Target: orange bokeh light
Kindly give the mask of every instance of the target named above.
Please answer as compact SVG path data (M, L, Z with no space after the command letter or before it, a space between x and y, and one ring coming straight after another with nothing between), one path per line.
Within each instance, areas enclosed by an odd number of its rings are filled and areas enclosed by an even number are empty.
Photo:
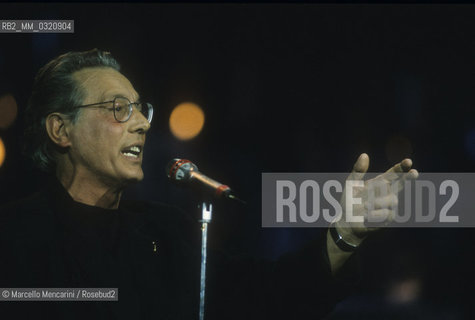
M10 94L7 94L0 97L0 129L6 129L13 124L17 116L17 103L14 97Z
M170 116L169 123L171 132L177 139L184 140L188 140L193 138L197 136L201 131L204 125L205 116L203 111L197 104L189 102L184 102L175 107Z
M1 138L0 139L0 167L1 167L5 159L5 147L3 142Z

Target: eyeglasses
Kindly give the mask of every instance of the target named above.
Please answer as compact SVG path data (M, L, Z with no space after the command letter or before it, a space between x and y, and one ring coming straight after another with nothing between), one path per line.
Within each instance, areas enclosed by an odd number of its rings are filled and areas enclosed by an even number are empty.
M134 102L130 102L127 98L121 97L115 97L113 101L108 101L79 106L74 107L77 108L92 107L97 106L97 108L105 108L113 112L115 120L121 123L127 122L130 118L132 114L134 105L138 111L151 123L153 116L153 107L150 103ZM112 107L101 106L99 105L108 104L112 102Z

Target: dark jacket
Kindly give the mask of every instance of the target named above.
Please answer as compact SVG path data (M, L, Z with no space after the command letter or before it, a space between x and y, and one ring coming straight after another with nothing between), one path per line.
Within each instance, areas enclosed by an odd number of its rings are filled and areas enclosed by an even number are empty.
M200 237L198 224L180 211L167 205L144 202L122 202L119 209L113 212L76 203L56 180L44 186L44 190L21 201L0 207L0 288L119 288L119 302L0 302L0 318L9 315L22 319L197 319L199 299ZM206 319L317 319L328 313L337 301L348 291L348 287L331 276L327 259L325 238L320 241L311 243L299 251L285 256L277 261L260 261L250 258L232 257L220 252L209 252L207 274ZM104 215L104 221L94 221L95 228L89 228L88 221L81 220L89 215L93 221L96 216Z

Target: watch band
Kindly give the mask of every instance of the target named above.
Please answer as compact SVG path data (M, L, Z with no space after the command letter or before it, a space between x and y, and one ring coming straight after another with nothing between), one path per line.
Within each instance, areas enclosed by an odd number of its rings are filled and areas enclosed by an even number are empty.
M332 223L330 226L330 234L333 240L338 247L339 248L343 251L348 252L353 252L359 247L356 245L351 244L347 242L346 242L338 232L336 228L335 224Z

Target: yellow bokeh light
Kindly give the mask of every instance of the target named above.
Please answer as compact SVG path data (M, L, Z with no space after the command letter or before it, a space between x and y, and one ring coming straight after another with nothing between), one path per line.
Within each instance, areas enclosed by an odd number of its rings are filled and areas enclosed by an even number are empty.
M11 94L7 94L0 97L0 128L2 129L6 129L13 124L17 116L17 104L15 99Z
M193 103L189 102L184 102L175 107L170 116L169 123L172 134L177 138L181 140L187 140L191 139L195 137L199 134L203 127L205 118L203 110L197 105Z
M0 139L0 167L1 167L5 159L5 147L3 142L1 138Z

